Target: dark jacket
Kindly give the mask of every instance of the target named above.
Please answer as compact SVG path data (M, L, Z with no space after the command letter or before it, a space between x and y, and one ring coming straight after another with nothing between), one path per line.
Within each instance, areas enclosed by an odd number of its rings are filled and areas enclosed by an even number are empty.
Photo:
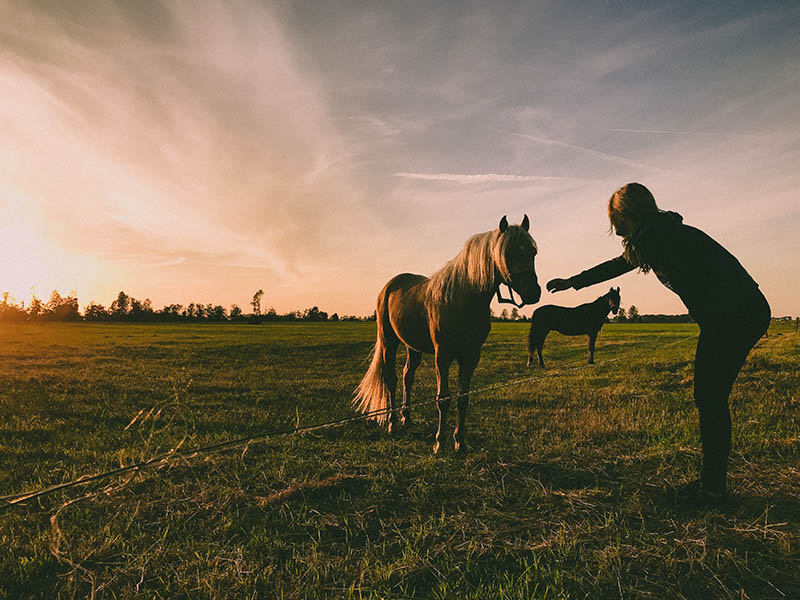
M758 290L758 285L731 253L701 230L684 224L681 215L674 212L660 212L644 222L633 236L632 244L641 260L649 266L664 285L679 295L692 317L701 324L717 317L735 317L744 313L763 297ZM638 265L630 264L624 254L580 273L572 278L574 288L578 289L616 277L635 269Z

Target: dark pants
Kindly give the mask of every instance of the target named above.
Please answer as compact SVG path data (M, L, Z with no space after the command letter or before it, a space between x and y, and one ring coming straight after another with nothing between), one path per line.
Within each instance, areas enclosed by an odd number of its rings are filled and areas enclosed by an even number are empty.
M729 310L720 312L700 324L701 330L697 348L694 369L694 399L698 409L703 453L703 462L701 478L704 489L714 493L724 493L726 488L727 464L731 446L731 422L728 400L733 385L751 349L767 330L770 320L770 307L761 293L756 294Z

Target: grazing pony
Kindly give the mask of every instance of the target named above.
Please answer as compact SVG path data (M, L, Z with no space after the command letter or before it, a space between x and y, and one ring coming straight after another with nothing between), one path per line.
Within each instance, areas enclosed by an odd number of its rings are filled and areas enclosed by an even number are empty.
M423 352L434 355L437 380L438 427L433 450L437 454L441 446L450 402L449 369L453 361L458 362L457 421L454 434L454 448L457 453L463 448L470 381L479 359L481 347L490 332L490 303L495 293L501 301L499 286L505 284L521 296L523 305L536 303L542 295L533 264L538 247L529 233L529 221L526 214L521 225L509 225L504 215L497 229L472 236L457 256L430 278L422 275L403 273L392 278L378 295L376 312L377 338L369 368L355 392L353 404L361 412L369 414L381 424L388 421L389 433L394 432L398 426L395 399L397 379L395 367L396 353L400 342L406 346L407 358L403 372L403 391L400 427L410 423L411 386Z
M620 301L620 287L612 288L608 292L594 301L571 308L549 305L542 306L534 311L529 336L527 365L532 366L533 350L537 352L540 366L544 367L542 356L542 348L546 337L550 331L554 330L566 335L575 335L588 334L588 364L594 364L595 341L607 315L611 312L616 315L619 309Z

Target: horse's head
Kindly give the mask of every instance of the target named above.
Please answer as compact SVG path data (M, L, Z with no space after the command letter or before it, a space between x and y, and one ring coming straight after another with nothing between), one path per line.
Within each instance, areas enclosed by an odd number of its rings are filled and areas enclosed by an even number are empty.
M615 315L617 314L620 307L620 287L614 288L612 287L603 297L607 299L611 312Z
M530 223L527 214L520 225L509 225L505 215L501 220L499 226L499 234L495 248L495 264L501 282L505 284L518 293L524 304L535 304L541 298L541 289L538 283L534 262L538 247L529 232Z

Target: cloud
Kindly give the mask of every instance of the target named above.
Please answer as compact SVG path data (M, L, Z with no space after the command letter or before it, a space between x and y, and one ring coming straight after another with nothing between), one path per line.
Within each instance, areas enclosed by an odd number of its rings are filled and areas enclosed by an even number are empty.
M451 256L469 234L494 226L499 214L531 212L548 247L567 246L578 263L607 257L590 230L605 240L604 198L625 181L640 180L652 186L660 200L746 237L751 198L760 197L759 212L777 215L789 208L797 185L796 64L800 43L790 26L800 9L686 8L679 4L621 13L612 7L544 1L529 9L487 5L376 3L357 8L346 2L202 3L7 3L0 26L0 181L15 193L2 200L37 217L24 220L60 252L80 255L119 273L115 293L129 276L160 288L171 278L173 294L193 284L193 291L246 289L256 277L281 296L269 301L287 310L311 295L351 299L340 311L370 313L372 301L360 292L382 284L390 270L412 268L427 272Z
M0 122L9 123L12 134L0 142L0 154L16 155L17 163L0 169L24 194L26 203L42 208L48 235L66 250L92 255L102 260L180 265L175 256L187 262L254 265L285 276L324 256L344 255L368 235L348 236L347 227L360 225L363 232L375 230L373 214L350 167L346 143L332 124L324 98L314 82L304 76L289 39L271 13L260 8L220 4L166 5L154 15L149 3L138 8L127 6L37 8L22 4L3 11L8 18L0 28L6 51L0 59Z
M549 145L576 151L580 154L584 154L627 167L631 167L650 172L664 172L665 170L649 164L623 156L601 151L578 144L563 141L525 133L516 132L511 134L522 139L540 144Z
M490 173L482 174L431 173L407 173L401 172L394 175L398 177L428 181L440 181L464 184L507 183L518 183L565 180L571 178L555 176L538 176L503 174Z
M763 134L751 134L732 132L693 131L675 131L667 130L645 129L619 128L613 128L611 132L628 133L662 135L687 136L708 136L731 137L742 137L749 138L764 137Z

